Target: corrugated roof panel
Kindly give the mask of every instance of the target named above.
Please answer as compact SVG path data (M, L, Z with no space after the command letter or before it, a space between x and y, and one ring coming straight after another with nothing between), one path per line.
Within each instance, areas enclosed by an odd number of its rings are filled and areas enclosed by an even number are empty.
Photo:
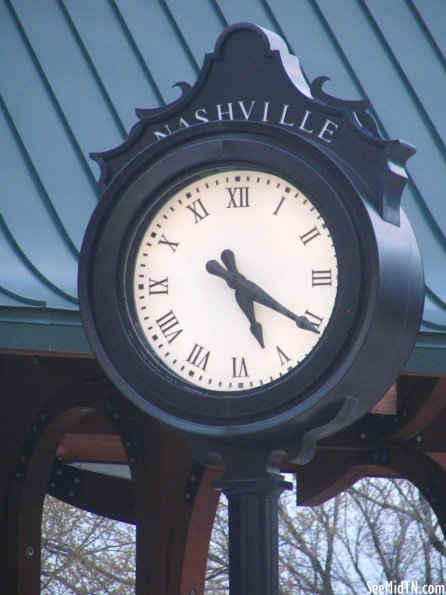
M0 252L1 270L0 301L1 307L12 307L23 306L35 308L46 308L50 303L55 308L66 311L71 310L78 311L77 304L65 298L62 294L52 290L51 286L44 282L41 275L27 265L27 263L14 248L14 244L8 241L8 234L3 225L2 219L0 216ZM5 346L4 338L0 333L0 348ZM0 321L4 319L3 310Z
M409 5L398 2L389 2L385 0L365 0L370 14L392 53L392 58L398 63L401 75L406 79L409 86L414 100L418 105L420 110L430 122L432 127L432 133L440 136L444 145L446 138L446 119L444 115L444 107L446 103L446 81L444 64L438 61L435 48L432 44L415 12L411 10ZM414 39L418 40L416 44L412 43ZM446 13L446 3L444 9Z
M28 159L22 142L0 102L0 130L2 141L0 145L0 173L3 197L1 203L2 234L4 242L3 250L2 271L0 285L24 298L38 299L38 291L32 291L28 283L34 282L41 294L39 299L48 303L47 292L54 298L56 293L58 307L68 307L76 302L76 285L77 257L58 219L55 215L45 190ZM16 280L10 267L11 262L7 260L9 251L14 251L15 260L21 261ZM23 268L28 271L23 280Z
M14 9L48 82L49 87L69 126L82 152L87 157L93 146L98 150L104 150L125 140L126 132L116 114L111 110L109 100L93 66L85 54L77 36L61 4L55 3L51 11L43 10L40 3L27 0L14 0ZM88 159L88 164L96 174L96 166ZM94 116L95 126L91 125L92 113ZM101 134L98 139L97 128L101 128Z
M331 80L325 85L326 92L334 96L344 99L358 99L366 96L356 75L342 49L342 45L336 40L316 2L312 0L270 0L269 4L282 33L288 41L291 51L299 57L303 69L310 82L321 75L329 76Z
M147 68L131 38L119 12L111 1L97 0L93 2L79 2L79 0L65 0L64 6L67 18L71 20L84 53L88 55L88 60L96 72L96 79L106 95L110 108L116 115L124 130L129 132L135 121L135 106L132 102L138 101L136 105L158 105L161 99L156 85L151 78ZM110 61L111 55L119 57Z
M4 2L0 2L0 56L0 85L4 108L9 115L12 123L40 180L72 243L79 249L81 244L86 225L97 200L98 192L95 178L87 163L88 157L81 152L64 117L56 104L42 72L37 65L18 24ZM16 191L2 196L2 206L11 202L15 204L19 196Z
M244 2L237 0L215 0L215 4L219 7L220 11L228 25L239 22L250 22L278 33L276 24L272 18L269 9L268 2L261 0L248 0Z
M429 210L421 199L417 190L413 184L410 182L404 193L404 199L403 204L405 211L411 222L414 228L419 245L423 255L425 256L423 260L426 285L430 291L438 300L443 301L446 296L446 276L439 271L439 267L444 266L438 263L444 263L446 256L445 239L442 231L436 224ZM432 310L428 309L427 300L426 302L424 319L428 320L437 324L443 324L446 331L446 307L441 311L436 307ZM435 319L432 319L429 313L435 312Z
M160 91L160 95L167 104L180 97L180 91L172 87L178 82L184 81L193 84L196 79L198 67L192 54L182 38L178 34L174 25L171 21L169 12L165 8L164 3L159 0L149 3L145 0L111 0L117 7L124 21L132 40L140 53ZM133 106L145 108L158 106L145 104Z
M225 25L220 12L217 7L207 0L190 0L180 3L176 0L162 0L162 3L169 18L178 35L184 42L192 55L197 68L201 69L204 55L209 52L208 39L211 38L217 39ZM197 35L197 21L201 27L206 27L206 36L201 35Z
M446 59L446 10L443 0L410 0L410 5L418 14L425 26L426 30L426 34L430 36L439 53L444 63Z

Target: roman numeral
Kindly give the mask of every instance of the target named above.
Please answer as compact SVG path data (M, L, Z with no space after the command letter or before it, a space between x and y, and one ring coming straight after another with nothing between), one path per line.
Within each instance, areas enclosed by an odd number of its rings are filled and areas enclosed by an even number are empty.
M280 209L283 203L286 199L286 197L282 196L280 201L276 209L276 210L272 213L277 216Z
M168 240L167 239L164 234L163 234L158 243L159 244L163 244L168 245L173 252L175 252L179 244L179 242L171 242Z
M187 205L186 209L188 209L193 213L194 217L194 222L195 224L206 218L209 214L207 211L200 198L194 201L191 205Z
M249 377L245 360L245 358L241 357L243 358L232 357L232 366L233 372L232 377L237 378L245 377Z
M170 345L183 331L181 328L175 328L179 326L179 322L174 314L172 310L164 315L158 319L156 321L165 338L166 338Z
M279 346L276 346L276 348L280 361L281 365L283 365L290 361L290 359L283 351Z
M230 196L230 200L226 208L236 208L249 207L249 187L227 187Z
M315 226L300 237L300 238L304 245L305 245L312 240L318 236L321 235L320 232L316 226Z
M318 328L320 327L322 322L323 322L323 318L320 317L311 312L307 309L305 312L305 316Z
M168 294L168 277L165 278L159 281L154 280L150 278L149 279L149 295L156 294Z
M195 343L193 348L189 356L186 361L187 361L198 368L203 369L201 370L206 371L206 366L207 366L210 354L210 351L205 352L205 348Z
M320 286L327 285L331 286L332 282L332 270L312 270L312 286Z

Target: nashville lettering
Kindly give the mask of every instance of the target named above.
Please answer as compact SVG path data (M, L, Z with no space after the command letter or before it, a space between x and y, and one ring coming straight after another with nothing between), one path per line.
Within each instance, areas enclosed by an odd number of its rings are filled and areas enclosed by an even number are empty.
M161 125L153 133L155 137L154 142L161 140L179 130L193 125L215 121L224 121L241 120L263 122L273 124L315 137L326 143L331 143L334 135L339 127L338 123L328 118L323 117L318 113L308 109L298 109L289 103L278 104L274 102L252 100L248 101L238 100L207 107L202 107Z

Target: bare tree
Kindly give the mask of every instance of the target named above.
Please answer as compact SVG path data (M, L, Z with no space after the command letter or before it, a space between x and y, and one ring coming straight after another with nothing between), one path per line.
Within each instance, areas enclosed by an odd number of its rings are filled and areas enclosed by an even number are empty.
M107 594L129 595L134 593L135 566L135 527L121 523L80 510L53 498L46 496L42 525L42 548L41 593L48 595L103 595Z
M364 479L347 491L319 507L296 507L293 493L284 494L281 499L279 525L280 595L355 595L369 592L368 584L380 585L387 581L417 580L419 584L443 585L446 581L446 547L436 518L429 505L416 488L406 481L385 479ZM135 527L86 513L47 497L42 528L42 593L48 595L129 595L134 593L135 551ZM206 591L207 595L223 595L228 593L228 541L226 500L222 497L214 526L208 560Z

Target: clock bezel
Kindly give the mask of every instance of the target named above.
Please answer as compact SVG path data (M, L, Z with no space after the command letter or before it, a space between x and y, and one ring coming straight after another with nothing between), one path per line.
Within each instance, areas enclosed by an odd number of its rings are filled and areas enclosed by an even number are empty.
M355 357L358 329L357 320L366 316L363 296L369 292L373 257L364 257L364 251L370 252L374 246L363 223L365 211L351 182L329 158L307 141L293 137L293 144L259 134L232 134L231 138L214 133L198 139L188 139L155 158L141 156L127 166L134 171L123 172L124 183L111 184L103 199L103 207L93 219L87 241L95 244L93 261L89 264L86 283L91 307L85 318L88 333L101 364L118 387L136 404L165 423L192 433L218 436L260 434L276 431L292 419L304 421L332 406L330 391L333 384L343 378L340 369ZM338 293L331 320L321 340L304 361L283 377L261 387L226 394L202 389L175 376L155 358L142 348L129 312L125 279L131 245L142 222L155 208L154 204L174 188L186 185L192 177L207 171L235 166L239 168L267 171L286 179L306 194L326 220L335 244L338 263ZM359 218L354 216L358 209L363 210Z

